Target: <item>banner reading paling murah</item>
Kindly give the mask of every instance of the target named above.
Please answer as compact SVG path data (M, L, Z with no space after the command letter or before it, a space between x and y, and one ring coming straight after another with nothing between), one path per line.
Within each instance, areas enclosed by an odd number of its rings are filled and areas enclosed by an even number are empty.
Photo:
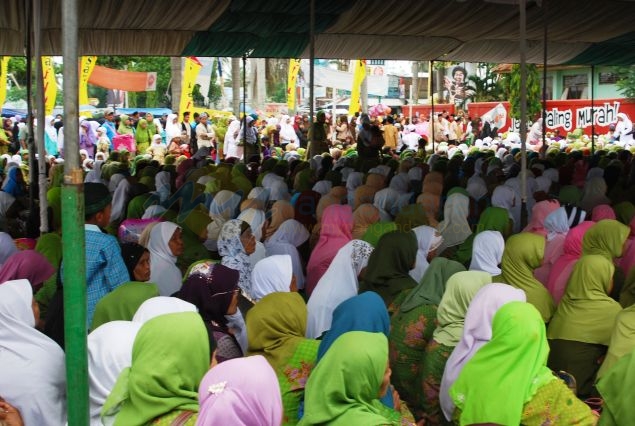
M97 56L82 56L80 61L79 80L79 105L82 106L88 105L88 81L91 74L95 66L97 60ZM80 112L80 116L91 116L90 112L84 111Z
M349 115L353 115L357 112L362 110L360 95L361 97L361 85L363 81L366 76L366 60L356 60L354 65L353 72L353 84L351 90L351 96L349 106Z
M202 67L202 65L196 57L186 57L183 69L182 87L181 94L179 112L179 116L180 118L185 111L190 111L194 108L193 97L193 91L196 79Z
M0 60L0 111L6 100L7 77L8 71L8 64L10 57L8 56L3 56Z
M287 87L287 105L289 113L294 110L296 101L296 84L298 73L300 69L300 59L290 59L289 65L289 69Z
M42 56L42 75L43 79L44 93L45 115L50 115L54 109L57 93L57 87L52 57L50 56Z

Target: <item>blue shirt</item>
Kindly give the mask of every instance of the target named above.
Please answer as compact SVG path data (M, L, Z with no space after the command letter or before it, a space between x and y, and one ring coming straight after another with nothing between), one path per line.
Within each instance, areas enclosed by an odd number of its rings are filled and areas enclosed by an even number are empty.
M105 129L106 131L106 135L111 142L116 134L116 132L114 123L107 120L106 119L102 125Z
M90 327L96 305L101 298L122 284L131 280L121 254L121 250L116 238L110 235L103 233L98 226L90 224L85 224L86 281L87 285L87 326Z

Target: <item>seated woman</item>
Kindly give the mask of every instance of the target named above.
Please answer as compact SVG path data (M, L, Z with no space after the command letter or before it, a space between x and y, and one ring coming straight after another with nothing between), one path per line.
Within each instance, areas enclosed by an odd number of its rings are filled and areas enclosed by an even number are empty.
M134 341L131 367L124 369L120 375L102 410L102 421L117 425L176 424L171 422L180 421L180 425L191 426L195 424L199 407L198 402L198 385L209 368L210 352L206 329L201 317L195 311L157 316L143 324Z
M0 350L0 394L7 402L19 410L26 425L63 425L66 420L66 401L65 356L61 348L53 341L34 328L39 321L39 308L33 297L32 287L27 279L5 282L0 285L0 339L2 350Z
M196 425L203 426L251 425L255 426L280 425L282 421L282 403L279 385L275 372L263 356L257 355L244 358L230 360L213 367L205 376L199 385L199 399L200 409Z
M522 302L509 302L500 308L495 315L492 324L492 337L464 366L449 392L456 409L453 417L462 425L542 425L546 424L569 425L595 425L597 419L588 406L576 398L566 384L557 378L546 366L549 349L546 338L544 323L538 311L531 304Z
M311 375L306 385L305 414L299 424L303 426L332 424L351 425L401 425L410 423L402 421L401 415L396 411L385 406L379 399L388 389L391 372L388 360L388 342L384 334L359 331L352 331L339 336Z
M308 377L315 364L320 341L304 338L306 329L307 313L306 306L301 296L296 293L282 293L278 292L267 295L252 308L247 317L248 355L263 355L267 360L276 373L279 382L284 410L282 425L294 425L298 422L300 402L304 399L304 388Z
M454 274L466 270L463 266L457 262L442 258L434 258L431 262L419 284L406 296L402 303L396 305L396 310L391 319L391 332L389 339L391 367L393 371L392 382L399 391L402 399L407 402L416 418L422 418L424 414L420 398L422 386L421 381L414 378L419 378L427 344L431 341L437 322L437 309L445 291L448 279Z
M267 295L276 292L282 292L297 291L296 281L293 273L292 260L290 255L273 255L267 257L256 264L252 273L252 291L254 298L254 302L257 302Z
M228 324L226 316L236 314L238 309L238 300L239 290L238 286L239 272L225 266L217 264L211 264L206 270L201 269L189 275L178 294L178 297L195 305L204 321L209 335L210 347L217 346L215 358L218 363L231 359L243 356L241 348Z
M577 383L579 397L584 398L591 396L596 375L601 363L601 358L605 355L617 315L622 310L619 304L608 296L611 290L614 267L610 260L598 255L585 255L575 265L565 293L548 327L547 334L551 351L549 355L549 367L555 371L563 370L573 375Z
M176 264L177 258L183 254L184 247L181 228L173 222L162 222L155 225L150 232L150 238L147 246L150 252L150 281L157 284L159 291L162 296L170 296L180 289L182 282L182 274Z

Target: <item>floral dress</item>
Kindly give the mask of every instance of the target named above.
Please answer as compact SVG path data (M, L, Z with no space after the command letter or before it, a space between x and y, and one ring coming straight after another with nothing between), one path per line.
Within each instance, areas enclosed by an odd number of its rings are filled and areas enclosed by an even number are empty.
M297 347L291 359L281 368L276 372L280 386L284 413L282 426L297 424L301 416L301 404L304 399L304 390L309 376L316 363L317 355L320 341L311 339L304 339Z
M452 424L446 421L441 409L439 397L441 380L444 372L445 366L454 348L439 343L433 339L426 347L425 360L423 364L421 373L423 382L422 386L420 402L425 413L426 425L439 425Z

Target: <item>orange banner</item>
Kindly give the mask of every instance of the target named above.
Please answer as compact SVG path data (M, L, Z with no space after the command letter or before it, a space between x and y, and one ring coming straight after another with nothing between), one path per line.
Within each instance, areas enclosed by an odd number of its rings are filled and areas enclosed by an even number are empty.
M90 84L109 89L114 89L132 92L155 91L156 87L157 72L137 72L112 69L96 65L93 70L88 81Z

